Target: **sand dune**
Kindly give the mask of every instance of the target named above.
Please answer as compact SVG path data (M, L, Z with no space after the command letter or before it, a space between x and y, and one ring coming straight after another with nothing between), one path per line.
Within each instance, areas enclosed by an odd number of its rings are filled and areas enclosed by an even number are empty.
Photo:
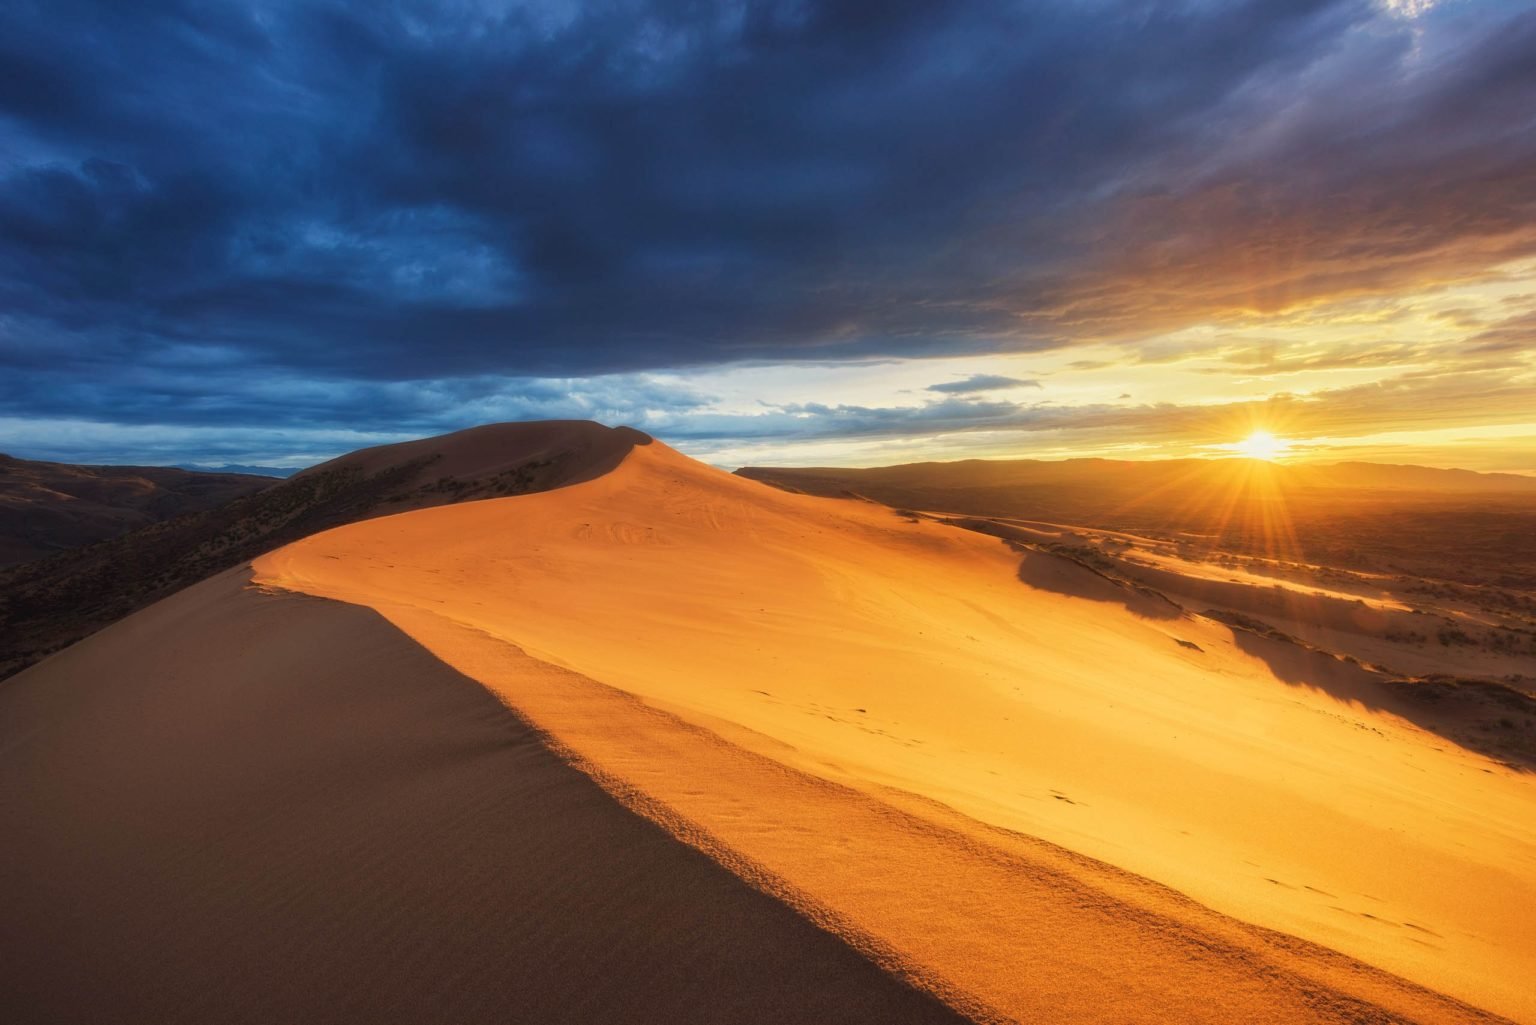
M271 585L369 606L532 719L617 794L895 969L974 1014L1064 1021L1479 1020L1463 1003L1536 1021L1528 978L1536 937L1536 782L1396 720L1338 700L1336 680L1283 680L1216 622L1138 614L1123 605L1033 585L1029 563L996 539L864 503L795 496L701 466L658 443L635 447L612 472L558 491L393 516L320 534L258 560L258 578Z
M0 595L0 680L104 626L173 593L281 545L334 526L407 510L543 490L594 478L614 468L643 434L589 422L552 421L485 425L438 438L368 448L329 461L235 501L130 532L109 541L22 566L4 567L5 488L0 480ZM29 523L37 503L23 503Z
M239 570L186 590L14 678L0 694L0 1017L9 1025L90 1023L589 1022L958 1022L953 1013L619 803L561 760L481 687L452 671L367 609L301 597L260 594Z
M308 468L295 477L301 479L339 470L371 475L404 465L420 464L414 475L403 483L407 486L433 480L488 481L502 474L517 474L548 489L592 479L615 468L635 444L649 440L643 433L627 428L610 428L591 421L549 421L489 424L441 436L362 449ZM405 508L437 503L418 495L410 495Z

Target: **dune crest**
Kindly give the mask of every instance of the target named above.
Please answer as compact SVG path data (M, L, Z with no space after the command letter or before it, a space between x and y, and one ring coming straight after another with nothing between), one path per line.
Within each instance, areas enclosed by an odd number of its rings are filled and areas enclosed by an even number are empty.
M1071 1020L1142 1006L1200 1021L1212 1006L1265 1008L1289 991L1316 1021L1346 1020L1354 1003L1412 1021L1478 1020L1480 1015L1417 986L1513 1017L1536 1019L1523 971L1535 954L1536 783L1394 719L1336 699L1326 687L1291 687L1219 622L1140 615L1118 604L1030 584L1019 557L999 540L865 503L793 495L706 467L656 443L631 448L612 471L558 490L392 516L315 535L256 560L262 583L372 607L450 665L482 682L593 766L680 812L729 850L744 851L862 931L1006 1017L1044 1013L1034 981L1089 971L1140 979L1137 998L1079 994ZM1064 876L1135 909L1105 922L1162 914L1164 925L1121 934L1137 951L1129 969L1098 949L1086 920L1064 913L1052 921L1077 937L1031 943L1028 905L978 931L992 957L967 944L955 894L981 877L942 873L908 844L921 821L963 837L978 873L1001 858L1092 858ZM528 682L559 669L633 699L555 696ZM1259 987L1233 1005L1210 1005L1200 984L1223 971ZM862 893L836 882L832 862L860 865L878 853L887 861ZM656 713L679 725L661 746L635 752L629 738ZM752 757L839 788L831 798L808 782L769 788ZM1154 943L1171 919L1193 936L1183 955ZM1200 954L1215 933L1248 952L1233 962ZM1134 883L1134 876L1168 885L1221 915ZM832 839L858 808L871 808L863 832ZM1043 910L1072 889L1042 884L1031 890ZM748 762L698 760L722 741ZM1295 949L1234 919L1310 941ZM1409 980L1373 973L1324 947ZM1050 841L1049 857L1016 834Z
M339 470L374 474L395 466L420 462L423 468L418 479L453 479L486 480L508 472L523 471L531 476L537 474L545 489L577 483L604 475L616 467L634 446L651 444L651 437L628 426L614 428L591 421L552 420L487 424L439 436L357 450L300 472L297 479Z

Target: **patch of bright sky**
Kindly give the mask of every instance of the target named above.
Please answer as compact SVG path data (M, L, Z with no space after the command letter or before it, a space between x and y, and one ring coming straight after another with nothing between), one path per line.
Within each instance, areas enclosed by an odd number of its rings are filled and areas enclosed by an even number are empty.
M171 465L184 464L215 466L231 463L301 468L359 448L405 440L400 434L342 429L300 428L273 430L267 427L218 428L216 445L195 441L189 445L187 428L180 425L106 423L84 419L40 419L0 416L0 434L9 452L28 458L95 464ZM126 450L135 454L125 459L120 453Z
M1529 354L1475 354L1470 339L1479 332L1536 309L1536 260L1502 266L1476 282L1439 287L1406 296L1365 297L1301 306L1277 315L1231 317L1150 338L1007 356L892 361L826 366L736 366L686 375L688 385L716 398L707 412L749 416L771 409L809 405L912 409L952 398L926 389L934 384L988 374L1039 382L1039 387L1017 385L975 394L971 398L1066 410L1076 407L1217 407L1287 395L1305 398L1347 388L1475 371L1501 359L1532 381L1531 409L1536 412L1536 365ZM1209 419L1212 436L1134 440L1106 438L1101 430L983 430L877 439L835 438L693 442L682 447L721 465L774 462L867 465L916 460L979 457L1065 458L1079 456L1154 458L1228 454L1218 446L1238 440L1232 423L1214 416ZM1469 404L1464 424L1417 430L1411 407L1353 437L1308 435L1304 425L1269 425L1295 443L1289 459L1372 459L1536 473L1536 445L1519 441L1521 425L1478 423L1490 411Z
M738 366L687 374L688 383L719 397L717 412L747 413L767 405L816 402L831 405L914 406L936 397L927 386L986 373L1042 382L1043 389L1015 388L1010 394L1063 403L1118 401L1204 404L1264 398L1280 390L1301 393L1384 380L1438 364L1447 347L1465 343L1470 333L1536 308L1536 261L1524 261L1476 283L1447 287L1406 297L1366 298L1301 307L1279 314L1235 318L1129 342L1080 345L1035 354L824 365ZM1404 347L1373 362L1360 355L1392 345Z
M681 450L727 470L747 465L868 466L930 461L950 461L975 458L1016 459L1020 458L1052 460L1091 457L1122 459L1156 459L1188 454L1168 451L1167 446L1135 442L1086 445L1062 432L1033 432L1022 445L1020 432L1010 430L876 439L827 439L797 442L789 447L772 441L677 445Z
M1378 6L1389 13L1402 17L1411 19L1419 17L1427 13L1437 5L1440 0L1378 0Z

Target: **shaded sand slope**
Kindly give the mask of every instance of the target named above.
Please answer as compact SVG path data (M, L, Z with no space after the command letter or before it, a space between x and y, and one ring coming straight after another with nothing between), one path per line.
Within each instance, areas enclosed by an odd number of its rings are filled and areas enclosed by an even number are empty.
M656 443L635 448L612 474L559 491L392 517L315 536L258 560L259 577L276 585L368 604L575 747L563 705L538 713L518 680L538 660L625 691L711 736L959 832L986 853L1014 843L994 827L1029 834L1168 885L1227 915L1306 939L1482 1007L1536 1021L1527 975L1536 947L1536 791L1533 782L1394 719L1343 703L1349 679L1280 679L1217 623L1137 614L1084 588L1082 596L1029 586L1019 558L997 540L863 503L795 496L701 466ZM1136 1020L1215 1020L1202 953L1209 931L1178 904L1133 888L1131 903L1183 920L1196 938L1181 953L1159 948L1167 923L1117 934L1072 933L1078 890L1063 888L1057 906L1013 904L982 945L964 939L964 922L1008 886L999 877L941 874L931 851L901 845L911 819L889 831L846 829L839 813L803 811L788 797L775 829L758 824L753 809L775 803L765 780L727 765L683 773L683 749L631 774L733 850L744 850L867 934L1003 1014L1048 1014L1031 979L1089 977L1066 1020L1129 1020L1127 1008L1152 1008ZM1224 978L1275 979L1377 1004L1417 1020L1454 1020L1456 1013L1400 983L1359 988L1370 973L1355 962L1290 964L1267 947ZM628 725L615 710L612 731L587 736L580 753L595 766L624 763ZM865 895L823 873L831 862L859 863L887 857ZM933 942L935 922L948 920L954 942ZM1141 997L1106 996L1114 977ZM1095 893L1110 885L1102 874L1079 881ZM510 644L533 658L509 670ZM1048 913L1053 924L1043 943L1033 924ZM1281 998L1266 990L1249 1011Z
M221 575L131 617L14 678L0 694L0 1015L10 1025L80 1022L944 1022L953 1014L617 802L561 760L484 689L445 666L367 609L302 597L261 594L238 571Z
M593 479L615 468L634 445L648 442L650 437L629 427L611 428L595 422L554 420L487 424L440 436L358 450L297 473L296 480L341 471L373 475L397 466L417 466L415 475L405 482L412 485L445 480L472 483L490 481L503 474L521 475L525 484L532 483L541 488L551 488ZM438 504L424 495L402 496L401 507Z

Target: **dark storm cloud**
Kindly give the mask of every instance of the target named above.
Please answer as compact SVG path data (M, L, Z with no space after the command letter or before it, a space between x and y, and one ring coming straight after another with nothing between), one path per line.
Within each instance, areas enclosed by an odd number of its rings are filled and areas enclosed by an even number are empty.
M579 3L230 3L21 0L0 13L0 413L140 423L311 423L409 418L414 400L395 386L430 380L419 401L456 403L470 415L497 375L560 377L749 360L814 360L1031 350L1114 336L1232 308L1261 308L1468 271L1535 250L1536 14L1523 5L1449 4L1413 22L1363 0L992 2Z

